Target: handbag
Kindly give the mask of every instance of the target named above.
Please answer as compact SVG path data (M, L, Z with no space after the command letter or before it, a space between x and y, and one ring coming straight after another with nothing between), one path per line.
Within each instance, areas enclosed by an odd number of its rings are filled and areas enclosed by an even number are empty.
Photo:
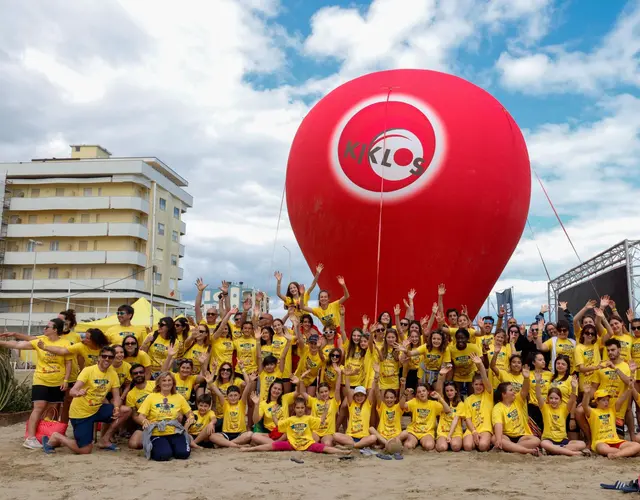
M64 423L57 420L58 416L58 411L56 407L50 406L45 411L41 419L38 423L36 430L36 439L40 442L42 442L42 437L45 436L50 437L55 432L65 435L68 428L68 423ZM25 440L28 436L28 421L25 428Z

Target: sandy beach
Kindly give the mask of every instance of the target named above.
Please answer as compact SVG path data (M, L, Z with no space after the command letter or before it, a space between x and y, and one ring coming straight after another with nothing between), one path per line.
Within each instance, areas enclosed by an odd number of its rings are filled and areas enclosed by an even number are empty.
M24 423L0 429L0 499L43 499L60 500L170 498L174 500L197 500L225 497L233 498L324 499L416 499L426 497L459 499L496 498L549 500L553 498L590 500L622 497L622 493L600 490L599 483L637 477L640 470L640 459L613 461L602 458L527 457L501 453L428 453L416 451L406 455L403 461L384 461L374 457L356 456L354 460L343 462L332 456L303 453L304 465L291 462L292 453L244 453L226 450L196 450L189 460L158 463L145 460L141 453L124 448L117 452L96 451L89 456L76 456L63 449L51 456L22 448Z

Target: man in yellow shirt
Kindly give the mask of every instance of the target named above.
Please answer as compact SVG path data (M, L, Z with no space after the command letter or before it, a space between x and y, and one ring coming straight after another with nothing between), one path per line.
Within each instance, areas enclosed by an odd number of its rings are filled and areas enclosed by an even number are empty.
M148 395L154 391L156 385L154 381L147 381L145 368L140 364L134 363L130 369L130 376L134 386L129 391L126 396L126 406L131 409L131 418L136 416L140 407ZM128 445L130 449L142 449L143 439L142 427L138 425L129 440ZM124 409L121 406L121 411Z
M119 306L116 314L119 324L109 328L105 333L111 345L122 345L123 340L129 336L133 336L138 340L138 345L142 345L147 333L145 326L139 325L132 325L131 323L134 313L134 308L127 304Z
M107 428L103 428L98 448L114 451L118 448L109 441L114 432L131 414L131 410L126 407L121 407L120 386L117 374L112 366L115 355L115 348L107 346L101 349L98 363L82 370L70 393L73 398L70 409L70 420L73 426L74 438L68 438L60 433L54 432L49 439L45 435L42 440L43 449L45 453L53 453L55 447L62 445L79 454L90 454L93 447L93 434L94 424L99 422L107 424ZM106 394L111 391L113 398L113 404L105 403Z

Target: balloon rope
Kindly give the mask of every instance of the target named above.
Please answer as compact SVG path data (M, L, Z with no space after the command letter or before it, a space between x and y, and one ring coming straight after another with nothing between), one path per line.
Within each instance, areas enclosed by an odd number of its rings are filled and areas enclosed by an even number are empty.
M268 270L267 285L269 287L271 279L273 276L273 266L275 258L275 253L278 236L281 219L283 207L283 203L285 198L286 182L285 180L282 192L279 213L275 234L272 253L271 260Z
M379 218L378 225L377 259L376 266L376 275L375 298L374 318L377 318L378 312L379 286L380 271L381 249L382 223L383 201L383 191L384 183L383 166L381 161L380 170L380 177L381 181L380 188ZM388 90L385 107L383 139L383 154L385 154L386 150L387 119L388 115L388 106L392 89L392 87L388 87Z
M531 233L533 240L538 252L543 265L544 269L549 281L551 281L550 275L540 249L537 243L534 231L533 230L528 218L527 218L526 222L529 229Z

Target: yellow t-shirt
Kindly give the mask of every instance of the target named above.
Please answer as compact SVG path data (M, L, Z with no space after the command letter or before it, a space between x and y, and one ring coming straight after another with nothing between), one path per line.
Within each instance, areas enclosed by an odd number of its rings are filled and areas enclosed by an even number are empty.
M298 306L295 311L295 315L299 318L306 312L302 310L302 306L307 306L310 298L309 292L305 291L303 295L297 298L293 298L285 295L284 306L285 310L292 305L296 305Z
M546 403L541 409L543 420L543 428L542 439L548 439L557 442L567 439L566 426L566 420L569 413L567 405L561 402L557 409L552 408L550 404Z
M494 407L492 394L484 391L480 394L473 394L467 397L465 401L466 408L465 415L470 418L475 428L478 433L487 432L493 433L492 420L492 412Z
M84 382L83 388L87 393L83 396L73 398L69 412L69 418L76 419L88 418L97 413L100 408L105 401L106 394L112 390L120 387L118 377L113 367L109 367L106 372L101 371L97 365L93 365L82 370L78 376L77 382Z
M62 386L65 378L66 368L65 364L67 360L71 361L74 356L70 354L64 355L60 355L47 352L38 347L38 342L41 341L47 346L60 347L69 349L71 347L68 341L64 337L60 337L57 341L52 341L45 336L29 341L37 355L36 366L33 378L33 385L40 385L50 387Z
M509 361L512 354L511 344L507 344L502 346L496 358L496 366L499 370L503 370L507 371L509 368ZM496 376L492 369L488 369L489 380L495 390L500 382L500 378ZM489 344L489 348L487 355L490 363L492 361L495 351L495 345L493 342Z
M332 365L326 366L326 364L321 373L321 382L325 382L329 385L330 389L331 396L333 397L336 387L338 374Z
M488 348L494 343L494 335L492 333L484 335L480 335L476 334L475 337L475 341L476 345L481 349L482 352L484 345Z
M130 373L131 366L128 362L123 361L121 365L118 367L112 365L118 376L120 386L122 386L126 381L130 381L131 378Z
M137 356L133 357L129 356L125 357L125 361L131 365L138 364L142 365L145 369L151 365L151 359L147 353L139 350Z
M219 368L223 363L232 363L234 348L233 340L226 337L220 337L212 341L212 353L210 361L210 369L214 362L215 362Z
M192 374L196 375L200 374L201 366L200 357L208 352L208 346L195 343L183 355L183 359L188 359L192 361L193 365L193 369Z
M323 310L321 307L312 308L312 313L322 322L323 326L327 326L331 324L336 327L340 326L340 305L339 301L335 301L328 304L327 308Z
M610 406L607 410L603 410L596 408L591 409L588 421L592 437L592 450L595 451L598 443L614 444L624 441L618 437L616 429L616 413L610 402Z
M640 337L634 337L633 342L631 348L631 358L636 364L636 365L640 366ZM635 380L640 381L640 369L637 369L635 375Z
M500 370L499 374L499 378L500 382L507 382L511 384L515 392L518 393L521 391L524 380L522 373L517 374L513 374L505 370Z
M243 337L233 340L234 348L236 352L238 362L242 361L244 364L244 368L247 373L257 372L258 370L256 354L257 354L256 339L253 337Z
M216 418L215 414L212 410L208 410L203 416L198 412L194 412L195 423L190 426L188 430L189 434L195 437L208 425Z
M283 335L279 335L275 334L272 339L271 352L279 361L285 348L287 343L287 338ZM282 374L283 378L290 378L291 374L292 366L292 351L290 347L287 353L283 370Z
M146 327L139 325L131 325L127 327L124 327L118 324L107 329L105 333L106 336L111 345L122 345L124 339L128 336L134 336L138 342L140 347L147 335Z
M61 336L61 338L67 340L71 346L72 345L83 342L80 336L74 329L68 333ZM75 355L72 360L72 367L70 377L69 375L70 387L72 382L75 382L80 371L78 363Z
M443 363L451 363L450 352L447 348L442 352L436 348L428 349L426 343L417 348L418 353L423 356L425 369L431 371L439 371L441 368Z
M77 343L68 347L69 352L75 357L80 356L84 361L84 368L97 364L99 356L100 349L91 349L83 343Z
M437 437L448 437L455 415L459 417L457 425L452 434L452 437L463 437L462 423L466 416L466 409L465 404L461 401L456 407L449 405L451 409L451 413L442 413L440 416L437 429Z
M145 398L138 410L139 414L144 415L151 423L166 420L175 420L179 414L187 415L191 410L190 406L183 396L177 393L164 396L159 392L153 392ZM175 427L167 425L164 432L156 428L152 432L152 436L163 436L175 434Z
M158 335L155 341L152 342L148 349L147 353L151 360L151 368L152 372L156 372L160 371L162 366L164 362L168 356L168 350L170 346L170 339L165 339ZM154 334L150 334L151 337Z
M147 381L145 386L141 389L134 386L127 394L126 401L126 405L131 408L137 411L146 398L150 394L154 392L155 386L155 381Z
M502 431L505 436L512 437L519 437L525 435L532 435L528 423L528 416L525 403L520 394L516 394L516 398L512 404L508 406L501 402L497 403L494 407L492 413L492 419L493 425L502 424L503 428Z
M388 407L385 403L381 403L377 407L378 414L380 418L377 430L385 439L391 439L399 436L402 431L401 426L402 411L398 402L391 407Z
M573 372L575 365L575 359L574 355L576 346L574 344L571 339L563 339L557 338L555 350L556 350L556 356L561 354L569 357L571 364L569 368ZM549 352L552 352L553 348L553 338L550 338L542 344L549 349Z
M277 402L273 401L268 403L262 400L259 404L259 415L263 420L263 424L266 429L270 431L274 430L276 426L273 420L274 413L278 421L288 418L289 414L289 401L293 401L292 397L285 399L286 396L292 396L294 393L283 395L282 405L278 407ZM277 407L277 412L273 409Z
M423 402L415 398L409 400L406 404L411 413L411 420L406 430L413 435L419 440L428 435L435 437L436 425L436 419L443 412L443 407L441 403L437 401L429 400Z
M620 355L623 360L627 363L632 357L632 346L635 338L628 334L623 334L621 335L614 335L610 338L620 341ZM609 357L605 346L600 341L603 352L602 359L606 361L609 360Z
M282 379L282 374L277 366L272 373L271 371L270 373L263 369L259 376L260 390L260 401L268 401L269 392L268 392L271 385L276 379Z
M552 377L552 373L547 370L541 371L541 395L546 399L548 393L550 381ZM538 406L538 401L536 393L536 389L537 381L534 373L531 373L530 380L529 398L530 404Z
M454 370L453 380L457 382L471 382L476 371L476 366L471 359L471 354L474 353L481 358L482 354L481 351L476 344L469 342L464 350L459 350L454 343L448 347Z
M609 404L611 408L613 408L617 399L625 389L625 385L618 375L615 369L609 368L602 368L596 372L597 376L596 381L599 385L599 389L606 390L611 398ZM630 376L630 369L628 364L624 361L615 366L624 374L628 377ZM629 401L627 400L616 414L618 418L624 418Z
M196 375L189 375L186 379L182 379L179 373L175 375L176 387L176 391L184 397L188 402L191 397L191 393L197 377Z
M366 353L366 351L362 351L357 345L351 357L345 358L345 371L357 371L357 374L349 376L349 382L351 386L364 385L366 377L366 372L364 364ZM350 340L343 346L343 350L346 357L349 350Z
M380 369L379 388L381 390L392 389L397 390L399 387L399 375L401 363L394 358L393 350L389 349L384 360L379 360ZM382 353L383 357L384 353Z
M240 399L237 404L233 405L226 401L223 406L223 427L222 431L226 433L242 433L247 430L245 417L246 415L246 404Z
M321 359L318 353L312 354L308 346L306 345L298 350L300 358L296 372L296 376L301 376L305 371L309 371L309 374L304 378L302 380L305 386L309 386L318 376L322 363Z
M587 367L591 367L599 365L601 361L600 351L597 344L590 345L578 344L576 347L575 354L576 372L579 366ZM587 386L596 381L596 373L595 371L588 374L579 373L579 387L581 391Z
M237 377L226 383L220 383L216 379L215 385L226 397L228 388L232 385L237 386L242 391L245 383L243 379ZM216 415L223 415L223 407L218 398L216 397L214 398L215 404L215 410Z
M314 397L309 396L307 400L307 404L311 409L311 415L320 419L321 419L325 411L327 411L327 416L324 423L317 429L317 435L321 437L335 434L336 430L335 426L336 422L336 417L339 410L340 404L334 397L326 401L322 401Z
M295 450L301 451L305 450L315 442L313 438L313 431L317 430L320 426L320 419L312 416L305 415L301 417L293 416L289 417L278 423L278 430L286 434L287 440Z
M549 388L555 388L559 389L562 395L562 403L567 404L572 391L571 382L571 377L569 377L565 380L561 380L561 378L557 378L557 379L549 382Z
M371 412L372 408L370 402L367 398L362 405L358 405L354 400L349 406L349 420L346 434L354 438L361 438L369 435L369 429Z

